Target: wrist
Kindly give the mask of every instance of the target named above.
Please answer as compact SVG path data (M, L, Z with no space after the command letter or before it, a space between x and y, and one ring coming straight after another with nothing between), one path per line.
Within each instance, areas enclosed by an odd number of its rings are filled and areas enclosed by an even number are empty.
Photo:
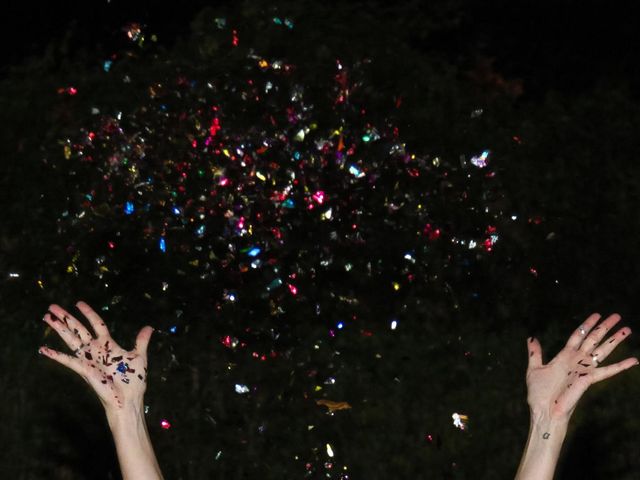
M134 425L138 423L140 419L145 420L144 409L144 404L142 400L134 402L126 402L122 407L111 407L105 408L105 413L109 424L112 428L119 425Z
M540 431L544 436L544 433L550 433L565 435L568 427L570 416L568 415L554 415L546 410L532 408L530 411L530 427L532 431Z

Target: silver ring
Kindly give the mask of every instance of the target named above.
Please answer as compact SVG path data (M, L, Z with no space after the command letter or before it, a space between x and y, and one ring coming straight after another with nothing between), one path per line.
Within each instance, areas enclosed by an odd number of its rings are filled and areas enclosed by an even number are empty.
M597 357L598 357L598 354L593 354L591 355L592 357L592 361L593 359L594 364L598 365L599 363L599 361Z
M581 335L585 335L586 333L586 331L583 325L582 325L579 327L579 331Z

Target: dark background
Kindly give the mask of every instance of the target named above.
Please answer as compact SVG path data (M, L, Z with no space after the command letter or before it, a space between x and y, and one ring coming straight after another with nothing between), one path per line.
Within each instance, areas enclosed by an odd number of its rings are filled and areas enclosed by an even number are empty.
M399 17L416 13L424 24L441 21L442 32L421 42L419 30L405 32L413 45L421 51L444 53L453 61L471 55L495 58L494 69L506 78L522 78L525 83L524 94L538 99L550 90L557 90L566 95L580 94L602 81L619 80L638 88L638 62L632 46L637 38L636 9L630 1L613 5L607 1L513 2L500 0L491 2L470 1L426 2L400 0L396 2L353 2L361 10L383 19L387 13ZM130 21L151 25L165 44L171 44L176 38L188 35L191 20L205 5L223 9L234 2L189 1L177 5L169 3L131 2L114 0L91 3L75 2L31 4L27 2L6 1L3 12L2 47L2 66L7 66L22 62L26 56L41 55L50 41L70 37L70 51L89 50L121 43L121 27ZM327 2L335 9L340 9L340 2ZM430 18L435 11L438 17Z
M633 47L638 25L632 4L614 5L610 2L373 2L245 2L161 4L114 2L42 4L11 2L3 6L1 40L2 90L0 94L1 200L5 217L0 228L1 312L6 340L2 348L4 402L0 472L3 478L118 478L116 461L106 425L91 393L34 353L44 340L39 319L50 302L71 305L78 297L99 303L104 295L89 282L69 280L61 274L67 263L58 215L71 200L61 189L78 187L43 166L42 158L60 156L57 140L74 135L95 98L84 97L78 107L70 107L55 95L56 89L67 84L102 85L96 70L107 55L130 47L121 28L129 22L144 23L170 58L197 58L189 46L199 44L208 31L193 19L205 6L236 23L249 38L274 6L296 21L296 46L273 43L268 47L301 65L321 50L352 60L368 55L387 65L365 79L384 95L405 97L397 120L408 143L418 150L444 152L452 158L487 144L496 154L494 168L507 206L521 218L517 225L503 228L494 256L478 261L470 281L465 269L449 276L460 307L454 314L441 291L434 293L433 305L445 307L425 328L432 335L426 340L418 328L401 343L407 357L393 357L392 344L379 344L391 372L403 370L416 379L374 412L360 407L381 429L367 431L369 450L359 441L357 421L344 430L343 445L352 445L352 478L447 478L511 478L526 440L527 422L524 383L524 338L533 333L541 339L547 360L561 347L570 331L590 312L618 312L633 330L638 321L637 243L640 226L638 143L638 57ZM263 468L267 447L243 450L225 427L207 431L203 411L235 401L235 395L200 395L167 367L173 347L192 375L207 376L209 359L193 354L204 347L190 334L158 346L149 397L155 408L150 419L151 434L167 478L204 478L236 471L236 478L254 478ZM577 410L559 468L558 478L637 478L640 425L632 400L640 393L636 371L590 390ZM407 407L451 413L448 402L467 400L471 416L470 436L460 437L445 417L437 449L383 456L385 440L403 442L402 420L394 421L390 412L418 415ZM442 357L429 359L434 370L431 386L418 382L425 367L414 360L431 349ZM368 377L371 360L344 362L345 378ZM118 336L130 338L144 320L117 323L115 311L110 318ZM224 452L233 452L225 465L210 461L212 445L229 436ZM484 108L482 128L461 134L469 111ZM158 427L159 418L171 411L178 426L168 435ZM633 335L613 360L637 354L639 345ZM211 381L212 392L221 387L225 362L221 356ZM105 86L107 102L136 102L138 97L121 97ZM323 460L316 453L307 460L315 465L311 478L321 478ZM260 418L248 404L232 412L239 418ZM303 478L306 470L282 466L286 478ZM354 405L376 389L371 386L352 395ZM276 441L285 452L297 441L286 437ZM145 311L132 298L123 302L133 312ZM208 308L194 300L187 311L194 314ZM20 282L6 280L9 271L22 271ZM471 364L459 361L467 350L477 356ZM274 422L284 422L288 414L275 408ZM158 318L175 306L154 306ZM142 82L155 82L155 70L143 75ZM322 422L303 408L295 413ZM47 289L38 288L35 280L45 278ZM315 447L324 449L318 436Z

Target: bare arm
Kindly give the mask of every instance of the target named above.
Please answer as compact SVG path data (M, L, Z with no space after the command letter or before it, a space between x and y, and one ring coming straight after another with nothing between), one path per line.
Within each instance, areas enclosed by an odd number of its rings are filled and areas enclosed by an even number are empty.
M638 364L637 358L632 357L608 366L598 366L632 331L628 327L622 328L609 338L603 339L620 319L619 315L613 314L596 327L601 316L593 313L571 336L563 349L547 364L543 365L541 346L537 339L532 338L528 339L529 363L526 376L528 392L528 400L531 416L529 435L516 476L516 480L552 480L571 416L580 398L590 385L604 380Z
M162 480L163 477L152 447L147 428L142 404L137 407L132 407L119 412L113 412L107 413L107 418L114 440L123 480Z
M39 348L40 353L58 362L79 374L95 391L105 410L108 423L113 435L122 474L123 480L164 480L150 441L145 419L143 398L146 388L147 366L147 347L154 328L145 326L137 335L135 349L128 351L123 349L113 341L105 324L96 312L83 302L78 302L77 307L88 320L95 333L95 337L81 322L57 305L51 305L43 320L57 332L73 352L73 356L44 347Z

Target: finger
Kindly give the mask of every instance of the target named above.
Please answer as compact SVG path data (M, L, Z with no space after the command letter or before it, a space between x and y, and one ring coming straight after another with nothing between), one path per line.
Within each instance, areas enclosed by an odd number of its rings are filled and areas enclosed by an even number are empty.
M50 313L46 313L42 320L53 328L67 345L70 349L75 351L83 346L83 343L80 337L69 329L67 325L60 320L55 318Z
M601 317L601 315L597 313L593 313L575 330L568 340L565 345L575 350L577 350L583 342L586 334L594 327Z
M602 362L616 347L630 335L632 331L628 326L619 330L613 335L593 351L592 355L598 362Z
M610 330L620 321L621 317L619 314L612 314L604 320L601 324L594 328L584 340L579 349L589 354L595 349Z
M611 365L599 367L592 371L592 383L596 383L611 377L638 364L638 358L632 357Z
M92 327L95 332L97 337L103 337L101 336L109 337L110 335L108 330L104 322L98 314L87 304L85 302L79 301L76 305L81 312L89 321Z
M528 340L528 348L529 354L528 369L542 367L542 351L541 346L538 340L531 336Z
M80 375L84 377L84 374L82 366L75 357L49 348L43 345L38 351L43 355L59 363L72 370Z
M141 329L136 338L135 349L138 353L146 358L148 345L151 337L154 331L153 327L149 326L146 326Z
M89 331L81 322L57 304L51 304L48 309L51 314L56 317L65 324L79 336L83 343L89 343L93 339L93 335Z

